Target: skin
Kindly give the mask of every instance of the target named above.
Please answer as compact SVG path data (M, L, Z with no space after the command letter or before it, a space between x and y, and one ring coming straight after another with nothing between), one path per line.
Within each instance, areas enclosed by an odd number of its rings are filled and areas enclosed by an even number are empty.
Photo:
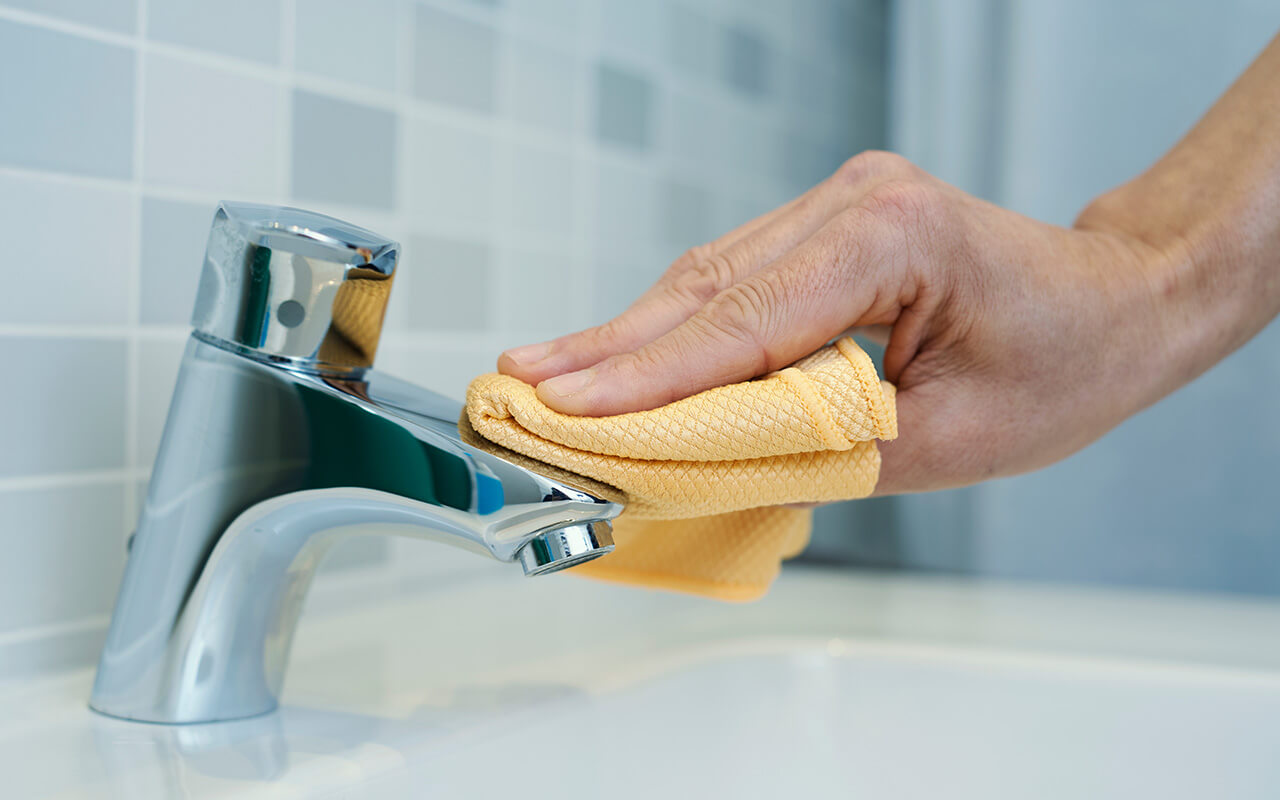
M653 408L715 386L745 380L791 364L851 328L886 340L885 376L898 386L900 438L885 444L878 495L949 488L1037 469L1071 454L1189 381L1244 343L1280 312L1280 44L1277 38L1183 140L1145 173L1091 202L1070 229L1046 224L971 197L891 153L862 152L805 195L683 256L626 312L603 325L548 342L511 349L499 358L498 369L535 385L544 403L567 414L599 416Z

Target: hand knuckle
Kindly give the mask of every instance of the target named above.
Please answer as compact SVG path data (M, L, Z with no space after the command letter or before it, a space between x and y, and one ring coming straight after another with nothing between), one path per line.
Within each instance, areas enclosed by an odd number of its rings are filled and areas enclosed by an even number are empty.
M862 207L876 219L896 227L919 225L927 220L939 207L937 192L933 187L923 182L912 180L889 180L879 184L868 191L861 203Z
M871 177L914 174L916 168L910 161L899 155L891 152L875 150L862 151L844 162L837 171L837 175L849 183L860 183Z
M735 270L730 255L724 252L719 252L707 256L686 270L673 281L672 289L676 294L697 306L702 306L734 282Z

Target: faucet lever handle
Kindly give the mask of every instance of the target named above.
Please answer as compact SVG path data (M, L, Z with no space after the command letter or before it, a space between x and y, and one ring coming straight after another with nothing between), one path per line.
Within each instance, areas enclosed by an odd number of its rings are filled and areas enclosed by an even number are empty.
M399 252L398 244L375 233L324 215L288 207L222 202L215 215L209 236L192 322L200 338L222 347L305 371L354 377L373 364Z

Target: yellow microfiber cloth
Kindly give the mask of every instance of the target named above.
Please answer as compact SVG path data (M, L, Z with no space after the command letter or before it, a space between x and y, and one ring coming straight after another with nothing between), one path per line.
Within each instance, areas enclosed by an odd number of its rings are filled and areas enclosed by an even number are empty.
M614 525L615 552L571 570L590 577L694 593L736 602L760 597L780 571L780 560L797 554L808 542L812 512L780 504L827 502L868 496L876 485L881 460L875 441L896 438L897 424L893 385L880 381L870 357L850 338L844 338L789 367L755 380L712 389L656 409L605 417L576 417L552 411L537 398L535 388L511 376L490 373L476 378L468 388L466 414L474 433L503 448L599 482L594 488L627 506Z

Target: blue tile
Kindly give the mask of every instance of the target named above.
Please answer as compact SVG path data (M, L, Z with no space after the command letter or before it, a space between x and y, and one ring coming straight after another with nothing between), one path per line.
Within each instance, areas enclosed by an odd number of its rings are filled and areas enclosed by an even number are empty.
M338 100L297 89L293 98L292 190L294 197L304 201L329 202L389 209L394 205L395 194L397 119L392 112Z
M494 109L497 62L497 40L492 27L419 5L416 10L414 92L418 98L432 102L487 113Z
M599 63L596 68L596 88L597 136L601 141L641 149L648 148L653 142L654 89L648 79L627 69L606 63Z
M239 58L269 63L278 63L280 56L281 9L280 0L164 0L149 4L147 34L152 39L220 53Z
M206 242L215 207L213 203L192 203L144 196L142 203L140 301L140 320L147 324L187 325L190 320Z
M133 164L134 55L127 49L20 24L0 21L0 109L23 109L20 120L11 113L0 136L0 161L28 168L58 170L112 178L130 178Z
M5 0L3 4L9 7L22 9L116 32L125 33L132 33L136 30L137 22L136 0Z
M7 420L4 446L0 448L0 477L120 468L124 466L124 410L125 346L124 341L0 336L0 356L9 374L23 377L0 395L0 419Z

